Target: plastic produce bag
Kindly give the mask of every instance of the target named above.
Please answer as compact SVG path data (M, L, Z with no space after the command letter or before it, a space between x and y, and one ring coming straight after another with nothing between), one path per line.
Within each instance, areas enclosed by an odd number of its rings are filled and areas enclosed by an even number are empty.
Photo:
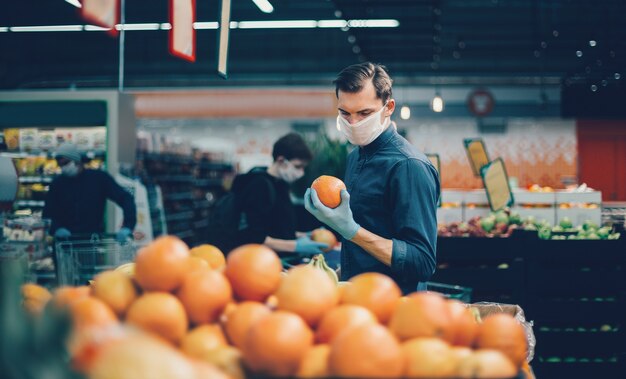
M536 341L532 326L533 325L532 321L527 321L525 317L523 309L518 305L484 302L479 302L477 303L469 304L469 307L476 309L479 313L481 318L485 318L489 315L499 313L505 313L514 316L522 325L525 331L528 345L527 362L531 362L534 356Z

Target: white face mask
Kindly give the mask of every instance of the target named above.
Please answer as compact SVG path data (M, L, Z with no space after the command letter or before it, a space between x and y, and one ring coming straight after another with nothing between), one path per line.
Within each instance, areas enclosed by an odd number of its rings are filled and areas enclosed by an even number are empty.
M70 161L70 162L61 167L61 171L62 175L73 177L77 175L79 171L78 167L74 161Z
M376 139L386 128L390 120L387 116L382 124L380 121L380 116L386 107L386 103L380 110L360 121L354 124L351 124L339 114L337 118L337 127L352 144L360 146L366 146Z
M288 183L292 183L296 181L304 176L304 169L300 168L296 168L290 161L286 160L277 168L278 176L283 180Z

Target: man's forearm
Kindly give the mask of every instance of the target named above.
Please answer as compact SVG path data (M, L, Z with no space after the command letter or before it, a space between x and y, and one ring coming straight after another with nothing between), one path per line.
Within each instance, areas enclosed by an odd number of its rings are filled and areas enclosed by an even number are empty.
M296 240L286 240L278 239L267 236L265 239L263 244L267 246L276 251L287 252L294 252L296 245Z
M361 227L360 227L351 241L362 248L375 258L386 265L391 267L393 247L393 241L379 236Z

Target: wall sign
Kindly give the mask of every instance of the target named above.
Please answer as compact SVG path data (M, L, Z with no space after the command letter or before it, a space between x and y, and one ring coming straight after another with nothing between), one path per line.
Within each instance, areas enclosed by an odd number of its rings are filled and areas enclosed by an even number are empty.
M490 206L492 211L497 211L513 205L514 200L504 162L500 157L481 168L481 174L484 186L486 191Z
M488 91L484 89L479 89L471 92L467 99L467 105L470 112L474 115L478 117L484 117L488 115L492 112L495 105L495 100L492 94Z
M195 19L195 11L196 7L195 0L170 0L170 22L172 26L169 35L169 49L171 54L191 62L195 62L196 56L196 31L193 26Z
M101 27L109 29L108 33L114 36L117 34L116 25L119 21L119 0L83 0L81 10L82 17L89 22Z
M479 177L481 176L480 170L482 167L490 162L486 149L485 145L482 139L465 139L464 144L466 151L474 176Z

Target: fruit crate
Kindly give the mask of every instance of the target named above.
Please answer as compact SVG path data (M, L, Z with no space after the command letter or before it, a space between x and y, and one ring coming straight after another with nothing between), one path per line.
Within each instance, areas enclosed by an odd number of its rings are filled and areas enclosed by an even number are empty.
M536 373L538 378L551 378L586 379L591 378L614 379L621 379L625 377L626 369L626 363L624 355L591 357L587 356L578 357L546 356L548 357L539 356L533 364L533 368Z
M610 324L599 325L581 324L569 326L558 325L554 327L537 324L535 327L535 333L540 343L537 347L537 355L546 357L549 356L584 356L592 352L597 355L603 355L608 356L617 353L626 351L626 342L623 329L621 325L608 325Z
M438 266L432 278L436 282L447 283L472 288L473 301L486 301L510 303L521 303L523 294L524 265L520 255L520 243L510 238L486 238L442 237L438 239L437 252L437 260Z
M80 239L84 237L75 237L75 239L57 242L56 247L57 280L59 285L86 285L94 276L103 271L113 269L119 265L133 261L135 257L136 247L132 242L121 244L115 239L109 236L102 236L94 235L87 239Z

